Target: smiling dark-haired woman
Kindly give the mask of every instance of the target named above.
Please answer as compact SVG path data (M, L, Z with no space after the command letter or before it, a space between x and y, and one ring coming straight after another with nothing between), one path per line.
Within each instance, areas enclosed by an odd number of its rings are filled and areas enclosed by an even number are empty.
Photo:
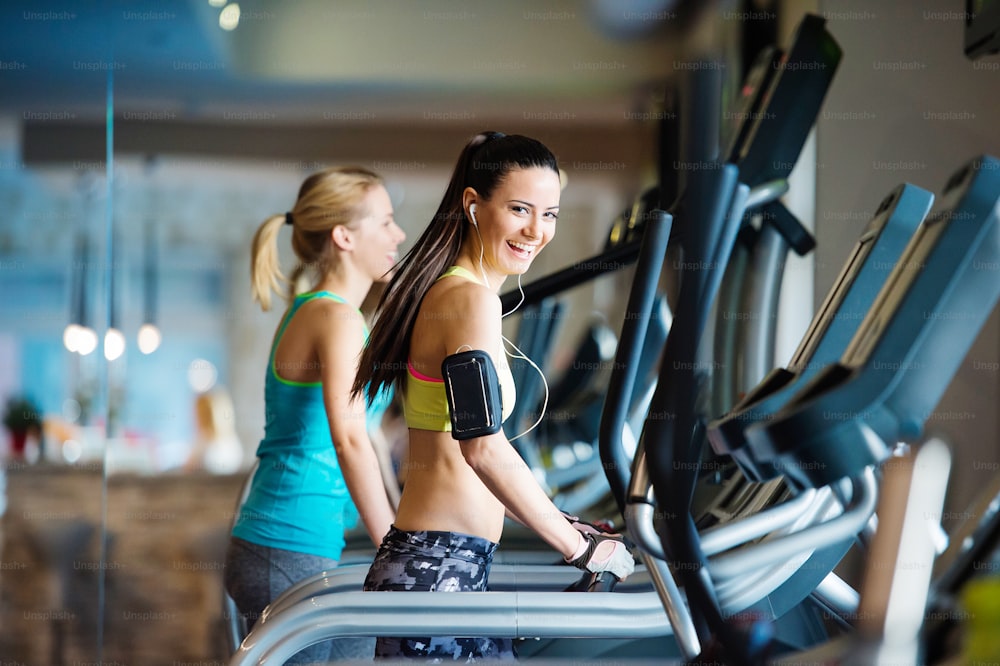
M382 542L364 585L370 591L485 591L489 570L506 515L535 531L568 562L591 572L609 571L622 579L632 572L635 562L618 535L595 535L588 526L572 522L555 507L498 426L468 437L452 427L460 409L450 412L449 401L463 398L443 366L455 369L463 351L474 353L476 367L484 366L487 393L496 384L500 399L484 405L473 418L498 425L514 407L515 393L501 332L501 304L498 293L507 277L522 275L555 234L561 191L558 164L552 152L536 139L487 131L474 137L463 149L439 207L430 224L401 263L381 299L368 345L363 352L353 390L372 397L391 387L401 391L409 436L407 478L394 524ZM453 660L514 658L510 639L440 637L409 638L383 637L377 641L376 657L405 657Z

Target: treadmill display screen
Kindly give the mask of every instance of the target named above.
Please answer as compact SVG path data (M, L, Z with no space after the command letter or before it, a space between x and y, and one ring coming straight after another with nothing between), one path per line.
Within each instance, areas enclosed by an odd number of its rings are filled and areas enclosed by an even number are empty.
M913 283L920 273L951 218L951 211L945 209L929 218L920 226L908 245L902 256L883 286L858 330L845 351L841 363L847 366L856 368L865 365L888 324L893 318Z
M824 335L854 280L870 251L877 234L869 231L856 243L854 251L848 262L838 276L831 290L818 311L798 348L794 354L788 369L795 371L801 370L803 365L811 358L819 341Z

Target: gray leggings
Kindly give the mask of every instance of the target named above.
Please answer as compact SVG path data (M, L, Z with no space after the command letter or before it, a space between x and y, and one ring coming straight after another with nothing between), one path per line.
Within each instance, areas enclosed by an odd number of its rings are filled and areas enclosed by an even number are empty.
M224 585L246 622L251 628L266 606L294 584L316 573L336 567L339 561L318 556L268 547L249 542L236 537L231 537L226 556ZM337 660L372 660L374 652L375 638L361 638L337 639L314 645L299 652L286 663L292 664L326 663Z

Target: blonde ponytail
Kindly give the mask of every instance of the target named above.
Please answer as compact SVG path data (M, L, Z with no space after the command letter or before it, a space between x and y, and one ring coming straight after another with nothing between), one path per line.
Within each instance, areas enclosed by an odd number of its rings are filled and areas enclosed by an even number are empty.
M343 166L330 168L310 175L302 184L294 207L286 214L272 216L261 224L253 239L251 251L251 280L253 297L265 311L270 309L271 292L282 294L281 283L286 283L289 303L296 297L299 279L308 271L321 276L332 270L337 259L331 248L330 231L337 225L349 226L364 213L363 200L369 189L382 183L380 176L360 166ZM292 249L299 261L288 279L280 270L277 238L281 227L288 222L292 227Z
M279 232L285 221L285 215L275 215L270 217L261 224L253 238L251 252L251 289L254 300L259 303L264 311L269 310L271 305L271 292L281 293L281 282L289 282L280 269L277 239Z

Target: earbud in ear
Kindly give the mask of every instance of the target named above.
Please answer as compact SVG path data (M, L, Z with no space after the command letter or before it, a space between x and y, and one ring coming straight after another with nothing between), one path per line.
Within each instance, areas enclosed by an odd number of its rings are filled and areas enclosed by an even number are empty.
M470 204L470 206L469 210L473 225L479 226L475 217L476 205L474 204Z

